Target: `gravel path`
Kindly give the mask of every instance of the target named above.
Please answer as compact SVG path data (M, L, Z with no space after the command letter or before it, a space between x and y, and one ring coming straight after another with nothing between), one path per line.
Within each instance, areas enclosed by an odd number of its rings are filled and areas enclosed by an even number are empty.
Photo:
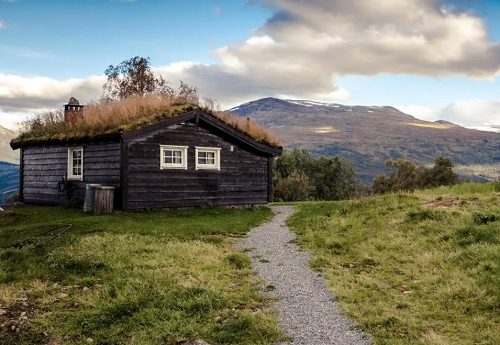
M252 267L258 271L258 275L268 283L275 286L274 294L280 298L276 305L281 315L281 321L288 335L293 336L293 341L285 344L296 345L328 345L333 344L352 345L367 345L372 344L370 340L363 337L363 333L353 329L354 323L341 315L339 307L325 287L325 281L310 270L308 264L310 257L309 253L305 251L300 251L297 245L289 242L297 236L285 225L285 220L296 211L290 206L277 206L271 209L277 214L272 221L250 231L249 237L238 245L242 248L256 248L248 253L252 260Z

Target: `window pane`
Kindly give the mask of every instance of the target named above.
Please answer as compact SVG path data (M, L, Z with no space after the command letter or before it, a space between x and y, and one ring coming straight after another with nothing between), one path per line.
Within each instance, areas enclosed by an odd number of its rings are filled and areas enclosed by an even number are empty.
M206 152L198 152L198 156L204 158L206 157Z
M178 157L174 158L174 162L172 163L177 164L182 164L182 159L180 158L176 158Z
M206 153L208 158L214 158L215 157L215 153L213 152L208 152Z
M182 156L182 152L180 151L173 151L173 156L176 157L180 157Z
M79 150L77 151L73 151L73 158L81 158L81 151Z
M164 159L164 163L167 164L171 164L172 162L172 157L165 157Z
M216 159L212 158L207 160L207 164L215 165L215 160Z
M198 164L205 164L205 158L198 158Z

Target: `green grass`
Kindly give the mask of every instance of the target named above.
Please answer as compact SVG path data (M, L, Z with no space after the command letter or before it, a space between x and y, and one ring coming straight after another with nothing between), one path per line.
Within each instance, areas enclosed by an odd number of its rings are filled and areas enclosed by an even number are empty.
M92 338L92 344L174 344L179 338L202 339L214 344L272 344L282 338L275 311L268 309L269 301L259 293L260 283L248 266L249 258L233 249L234 241L253 227L271 218L272 212L266 208L238 209L206 209L139 212L118 212L111 215L99 216L87 215L77 210L60 207L24 207L0 214L0 310L0 344L9 344L87 344ZM35 235L67 223L73 224L72 229L55 240L44 244L51 234L39 237Z
M329 288L339 301L348 316L353 318L374 340L375 344L401 345L406 344L500 344L500 189L497 183L483 184L464 183L450 188L441 188L400 195L387 195L346 202L316 202L295 204L299 211L289 219L289 225L298 235L299 244L314 253L310 265L325 277Z

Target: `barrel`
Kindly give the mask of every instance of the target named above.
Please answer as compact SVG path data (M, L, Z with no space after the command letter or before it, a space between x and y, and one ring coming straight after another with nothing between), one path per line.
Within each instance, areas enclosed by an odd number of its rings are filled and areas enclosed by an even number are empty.
M86 184L86 191L84 203L84 212L92 212L94 203L95 188L101 186L98 184Z
M109 214L113 212L114 198L114 192L115 188L111 186L99 186L95 188L94 196L93 211L96 214Z

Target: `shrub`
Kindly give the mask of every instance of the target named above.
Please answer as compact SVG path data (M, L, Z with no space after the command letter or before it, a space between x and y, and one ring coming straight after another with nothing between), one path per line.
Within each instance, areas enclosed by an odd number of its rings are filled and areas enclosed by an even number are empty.
M295 148L288 152L284 151L282 155L276 158L274 162L274 175L273 180L275 193L274 194L274 200L279 201L322 200L342 200L349 199L357 195L360 189L360 185L357 179L352 165L339 157L325 157L315 158L308 151Z
M281 201L303 201L308 200L311 192L311 187L308 179L304 173L299 176L297 172L293 172L291 175L283 179L280 179L276 186L274 193L274 199Z
M476 212L473 215L474 224L475 223L479 225L487 224L495 221L500 220L499 217L496 216L492 214L484 214Z
M447 186L459 183L459 175L453 171L454 166L451 160L448 158L440 156L435 161L435 165L431 168L426 168L422 165L418 165L405 159L400 159L396 161L392 160L386 161L386 166L393 170L388 178L384 175L380 175L374 179L372 186L372 192L375 194L384 194L390 192L413 192L417 189L422 189L440 186Z

